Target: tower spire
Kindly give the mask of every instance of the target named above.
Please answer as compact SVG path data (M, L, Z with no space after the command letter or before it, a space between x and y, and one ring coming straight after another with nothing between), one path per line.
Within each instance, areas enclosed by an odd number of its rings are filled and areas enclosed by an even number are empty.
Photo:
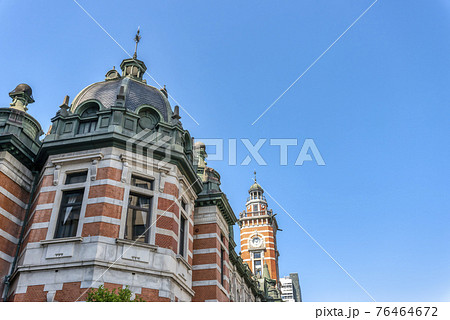
M133 59L136 59L137 57L137 51L138 43L139 43L141 38L140 33L140 26L139 26L136 34L134 40L136 42L134 56L133 54Z
M257 179L256 178L256 169L254 172L254 181L256 184Z

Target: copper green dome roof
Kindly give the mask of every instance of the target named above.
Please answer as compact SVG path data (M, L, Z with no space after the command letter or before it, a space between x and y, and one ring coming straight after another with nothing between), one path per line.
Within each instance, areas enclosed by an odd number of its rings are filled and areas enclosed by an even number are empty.
M124 107L129 110L139 112L140 106L151 106L161 114L163 122L177 124L179 116L173 112L168 99L167 89L159 89L147 84L143 77L147 69L144 62L135 58L124 59L121 64L122 74L120 75L118 71L114 69L107 72L105 81L97 82L86 87L75 97L71 106L71 111L74 112L85 103L96 102L103 108L108 109L114 106L119 106Z
M83 89L75 98L71 107L72 111L74 111L85 102L90 101L95 101L101 104L102 108L110 108L115 105L121 87L124 87L124 104L125 108L134 111L139 107L143 105L149 105L157 109L161 114L166 122L169 122L173 114L171 107L166 97L159 89L129 77L120 77L117 79L104 81L95 83Z
M255 183L250 187L249 192L256 191L260 191L264 192L263 188L255 181Z

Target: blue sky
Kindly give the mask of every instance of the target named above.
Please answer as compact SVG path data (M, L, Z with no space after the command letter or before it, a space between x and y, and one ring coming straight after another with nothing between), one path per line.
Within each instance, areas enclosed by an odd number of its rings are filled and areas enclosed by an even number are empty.
M221 172L222 185L236 214L243 210L253 170L257 169L259 182L377 301L450 301L449 196L449 98L450 2L445 0L381 0L285 95L252 127L252 123L355 19L374 1L352 0L254 1L218 3L207 1L93 1L79 0L80 4L129 52L134 50L133 36L140 25L142 38L137 56L147 64L149 73L161 84L166 84L169 92L196 120L200 126L181 111L183 125L197 138L248 138L254 143L260 138L314 139L326 163L326 167L307 162L302 166L293 165L301 147L289 147L288 166L279 166L279 149L266 143L260 150L268 165L259 167L254 160L247 166L229 166L226 161L210 161L209 165ZM45 132L66 93L72 98L85 86L104 79L105 73L114 66L118 67L126 55L74 2L66 0L42 3L34 1L1 1L0 6L2 76L0 80L0 105L9 106L8 92L23 81L32 87L35 100L29 111L42 125ZM278 214L281 275L299 272L304 301L370 301L368 296L269 198L269 204ZM237 155L239 164L248 153L239 141ZM147 75L148 84L155 85Z

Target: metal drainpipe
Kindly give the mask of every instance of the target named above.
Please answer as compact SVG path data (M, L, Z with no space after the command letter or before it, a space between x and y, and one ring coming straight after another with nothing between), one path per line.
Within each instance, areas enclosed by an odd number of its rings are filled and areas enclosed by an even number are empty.
M29 216L31 211L31 207L36 189L39 175L39 171L33 171L32 173L34 176L29 200L20 234L19 240L13 262L10 270L11 270L7 277L5 279L5 287L3 293L3 302L7 302L9 289L11 282L10 282L12 274L14 273L19 254L21 246L23 242L23 238Z

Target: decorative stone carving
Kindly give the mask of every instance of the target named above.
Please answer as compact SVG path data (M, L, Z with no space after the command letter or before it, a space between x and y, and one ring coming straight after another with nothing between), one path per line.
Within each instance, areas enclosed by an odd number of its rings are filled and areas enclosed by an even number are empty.
M92 162L90 169L90 177L91 181L97 180L96 179L97 174L97 170L98 160L97 159L94 159Z
M128 175L129 166L128 162L124 161L122 163L122 169L121 182L125 183Z
M59 181L59 180L61 165L56 165L54 170L53 179L53 184L54 186L58 185Z

